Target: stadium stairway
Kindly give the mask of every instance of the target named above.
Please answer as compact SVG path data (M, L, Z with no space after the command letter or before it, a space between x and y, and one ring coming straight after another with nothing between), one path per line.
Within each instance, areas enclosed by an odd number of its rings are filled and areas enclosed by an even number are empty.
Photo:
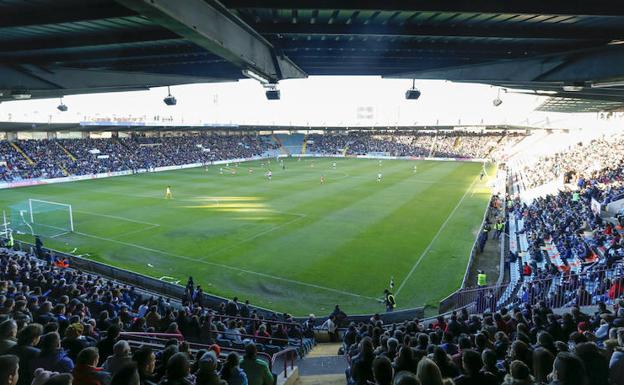
M75 156L60 143L57 141L55 141L56 145L74 162L77 160Z
M35 163L17 144L13 142L9 142L12 147L20 154L21 154L30 165L34 165Z
M299 375L294 383L297 385L342 385L346 384L345 370L347 366L345 359L342 355L336 355L341 346L341 343L322 343L315 346L298 364Z
M293 155L300 154L302 149L304 138L304 134L293 134L289 135L285 134L275 134L274 136L277 140L280 145L284 150L286 155Z
M278 136L279 135L273 134L272 137L274 141L279 147L280 152L284 155L290 155L288 151Z
M304 136L301 150L301 154L304 155L306 153L307 145L307 139L308 135L306 133Z

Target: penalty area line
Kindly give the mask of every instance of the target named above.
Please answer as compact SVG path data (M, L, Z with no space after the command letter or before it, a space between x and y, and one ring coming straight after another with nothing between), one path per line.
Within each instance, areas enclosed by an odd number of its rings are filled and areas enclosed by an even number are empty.
M397 297L407 282L420 264L424 258L429 252L438 238L446 227L450 220L461 205L476 182L478 177L475 178L469 187L465 192L462 197L450 213L446 219L441 225L436 233L428 245L414 264L408 273L406 277L398 288L394 296Z
M207 261L199 259L191 258L187 256L179 255L131 243L117 240L80 232L75 232L75 234L111 242L152 252L172 257L222 268L267 278L290 283L314 288L332 292L339 294L360 298L371 300L377 300L377 298L361 295L341 290L304 282L281 277L240 268L214 262Z
M136 220L124 217L112 215L98 213L80 210L74 210L74 212L79 213L96 216L108 218L121 220L136 223L148 225L155 227L160 225L154 223Z

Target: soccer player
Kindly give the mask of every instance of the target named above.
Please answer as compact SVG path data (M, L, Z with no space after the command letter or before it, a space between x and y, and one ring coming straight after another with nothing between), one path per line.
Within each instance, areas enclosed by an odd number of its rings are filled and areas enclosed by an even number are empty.
M336 166L336 162L333 162L332 164L332 168L335 169L336 169L337 165Z
M173 197L172 192L170 186L168 186L166 187L165 198L168 199L172 199Z
M267 174L266 172L266 176L269 182L270 181L272 180L272 171L270 170L268 170Z
M220 174L223 175L224 171L222 167L220 169Z
M417 165L414 165L413 168L413 172L414 174L417 173Z
M384 303L386 307L386 312L393 312L396 307L396 302L394 294L387 289L385 289L384 292Z
M252 167L248 168L248 173L251 174L253 173L253 169L251 168Z
M325 179L324 175L321 175L320 180L320 184L324 184L325 183Z
M482 170L480 174L480 180L482 180L485 175L485 172Z
M377 182L381 182L382 178L382 173L378 173L377 178Z
M311 160L311 162L310 167L313 168L314 168L314 160Z
M378 163L379 167L383 166L382 165L382 160L379 160Z

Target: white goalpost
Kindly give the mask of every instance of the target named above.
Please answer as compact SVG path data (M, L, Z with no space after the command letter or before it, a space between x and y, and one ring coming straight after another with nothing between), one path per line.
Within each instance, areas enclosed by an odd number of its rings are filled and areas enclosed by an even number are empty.
M19 233L27 233L49 237L57 237L74 231L74 223L72 205L64 203L49 201L31 198L17 205L11 207L11 219L10 217L11 228Z
M28 199L28 202L30 214L30 219L31 223L35 223L34 217L35 211L33 208L33 203L36 205L46 205L54 207L55 206L60 208L60 210L54 210L57 211L67 210L68 216L69 231L73 232L74 230L73 214L71 205L62 203L35 199Z

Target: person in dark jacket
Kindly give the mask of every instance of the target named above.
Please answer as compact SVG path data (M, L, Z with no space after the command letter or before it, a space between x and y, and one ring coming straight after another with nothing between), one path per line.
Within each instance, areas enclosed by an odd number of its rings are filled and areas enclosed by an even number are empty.
M196 374L196 385L227 385L226 381L220 378L217 372L218 361L216 355L213 351L209 351L202 355L199 361L199 368Z
M36 368L32 365L34 360L39 357L40 351L39 349L35 347L39 342L40 337L43 331L42 325L34 323L23 328L18 335L17 343L14 347L10 349L8 353L16 356L20 359L19 378L17 385L30 385L33 379L33 373Z
M82 336L84 330L84 326L79 323L74 323L69 325L65 332L65 337L62 341L62 347L66 350L69 357L74 361L76 361L78 354L85 348L91 346L88 340Z
M465 373L455 378L454 382L457 385L498 385L498 381L495 375L491 373L481 371L483 364L481 356L477 351L471 350L464 350L462 353L462 363Z
M139 374L140 382L141 385L152 385L156 384L152 381L152 378L156 364L156 357L154 353L151 348L147 347L143 347L134 353L132 359L136 363Z
M109 326L107 330L107 334L105 338L101 340L97 345L98 350L100 355L100 360L99 364L102 365L104 361L108 357L113 354L113 347L117 341L121 330L118 324L114 324Z
M9 319L0 323L0 354L4 354L17 344L16 335L17 337L17 324L13 319Z
M2 355L0 358L0 384L5 385L13 385L17 384L19 377L19 358L13 355Z
M41 351L39 357L33 360L33 368L41 368L48 371L63 373L71 373L74 367L74 363L67 355L61 347L59 334L56 332L51 332L42 336L39 345Z
M351 367L347 371L347 383L351 385L365 385L370 381L374 381L372 370L372 363L375 357L373 352L374 348L371 337L365 337L360 341L359 352L352 360Z

